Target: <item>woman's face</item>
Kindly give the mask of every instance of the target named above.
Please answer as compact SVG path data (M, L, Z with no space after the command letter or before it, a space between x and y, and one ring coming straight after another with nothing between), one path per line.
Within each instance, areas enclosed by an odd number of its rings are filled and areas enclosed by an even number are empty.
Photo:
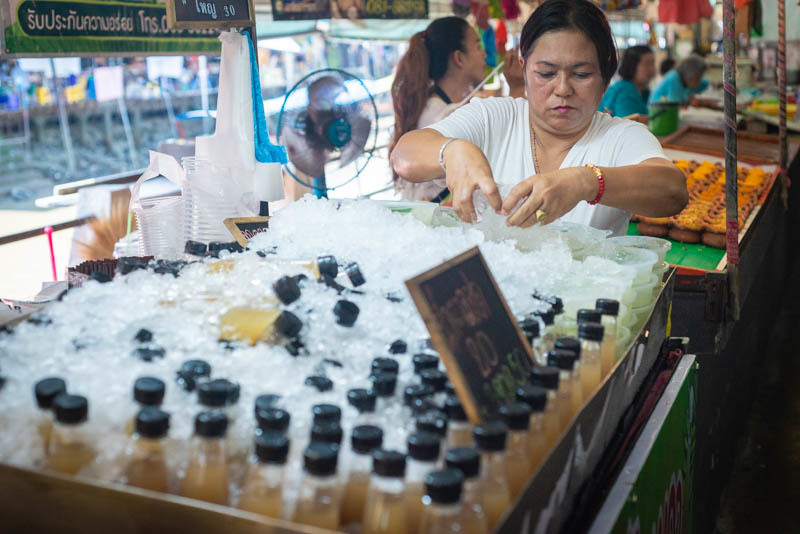
M651 53L647 53L641 56L634 75L633 83L638 87L646 87L652 80L655 76L655 63L654 54Z
M486 67L485 61L486 55L481 39L475 30L470 27L465 34L464 39L464 51L462 55L463 62L461 66L473 84L478 84L483 80Z
M596 47L583 32L572 30L563 30L545 33L536 41L523 69L530 108L538 126L546 129L557 135L566 135L579 133L588 126L597 109L606 87L600 71Z

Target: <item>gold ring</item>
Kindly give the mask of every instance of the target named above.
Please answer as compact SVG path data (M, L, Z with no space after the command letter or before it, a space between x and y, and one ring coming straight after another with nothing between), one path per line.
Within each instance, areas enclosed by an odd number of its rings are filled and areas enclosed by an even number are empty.
M537 222L541 222L546 219L547 215L545 211L540 209L539 208L536 212L536 216Z

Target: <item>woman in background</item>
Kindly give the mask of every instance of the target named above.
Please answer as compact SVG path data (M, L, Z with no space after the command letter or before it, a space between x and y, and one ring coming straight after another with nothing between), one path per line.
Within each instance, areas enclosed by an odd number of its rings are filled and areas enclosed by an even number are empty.
M677 68L667 72L661 82L650 96L649 102L673 102L685 104L689 104L694 95L703 92L709 85L707 80L703 76L706 69L706 64L702 57L693 54L682 61Z
M629 48L624 52L618 71L621 79L609 87L600 103L599 111L605 111L616 117L626 117L636 114L648 114L646 92L650 83L655 75L655 60L653 52L648 46L637 45Z

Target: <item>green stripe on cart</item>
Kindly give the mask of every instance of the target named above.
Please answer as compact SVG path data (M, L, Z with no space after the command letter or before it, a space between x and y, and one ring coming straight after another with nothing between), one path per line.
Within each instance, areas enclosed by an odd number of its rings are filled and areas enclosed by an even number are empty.
M670 239L672 246L671 250L666 254L666 261L671 264L686 267L707 270L716 270L717 266L725 255L725 250L715 248L700 244L690 244L678 242ZM640 235L637 230L637 224L631 221L628 228L627 235Z

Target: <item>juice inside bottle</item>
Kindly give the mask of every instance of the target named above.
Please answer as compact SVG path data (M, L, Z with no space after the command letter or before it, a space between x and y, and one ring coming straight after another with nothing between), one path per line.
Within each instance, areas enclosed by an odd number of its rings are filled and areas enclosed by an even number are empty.
M427 432L417 432L409 436L407 440L408 457L406 471L405 495L409 521L409 532L417 532L419 528L419 521L423 508L422 498L424 494L424 482L425 476L436 468L436 464L439 458L441 445L439 435Z
M148 407L157 407L161 406L165 393L166 384L161 380L154 377L140 377L134 382L133 397L137 412L143 408ZM133 435L136 426L137 414L132 417L128 422L125 429L127 435Z
M596 309L602 313L601 323L604 327L604 335L601 347L601 361L602 375L605 376L611 371L616 360L617 319L619 311L619 302L611 299L598 299L596 302Z
M546 355L547 350L551 347L558 336L558 333L554 323L555 321L555 314L551 306L551 309L539 312L535 312L535 314L542 322L542 331L541 342L543 346L543 353Z
M283 486L285 465L289 450L289 440L284 434L277 432L264 432L256 436L255 445L255 457L251 459L238 504L238 508L251 512L274 518L281 518L283 509Z
M501 407L500 413L509 429L505 457L509 487L512 501L516 499L525 487L530 476L531 472L528 441L528 435L531 410L530 406L522 402L514 402Z
M598 323L581 323L579 326L579 337L582 343L581 358L581 369L582 391L584 399L590 398L593 394L602 380L601 365L601 344L603 337L603 326Z
M411 534L409 522L411 518L408 516L404 492L405 488L404 479L406 463L405 455L399 452L379 449L373 452L373 471L370 481L362 522L362 534Z
M280 342L282 338L291 339L297 336L302 327L302 323L298 317L289 311L282 311L278 309L262 309L250 307L232 307L219 318L220 339L230 341L242 341L254 346L258 342L276 343Z
M306 475L303 480L300 489L294 512L293 520L298 523L333 530L337 529L340 523L341 492L336 475L338 459L338 448L335 444L323 442L311 442L304 452L304 468Z
M488 519L484 507L484 498L480 478L480 453L475 447L456 447L449 450L445 457L446 467L460 470L464 478L462 497L462 523L465 534L488 534Z
M562 427L561 422L561 407L559 403L558 394L560 374L560 370L553 367L538 366L531 371L531 379L533 384L545 388L548 392L543 424L545 433L548 452L556 443L560 435Z
M526 404L532 409L529 422L528 447L529 462L532 472L536 470L547 455L548 449L548 438L545 432L544 421L548 394L547 390L539 386L530 385L526 385L519 388L516 393L517 400Z
M189 452L189 459L180 495L218 504L227 504L229 499L227 453L226 455L225 437L228 426L228 418L224 413L217 410L198 413L195 419L195 432Z
M40 408L39 420L37 424L37 431L42 440L44 453L48 455L49 444L53 426L53 411L52 411L54 399L59 395L66 392L66 384L63 379L56 377L42 379L34 385L34 393L39 410Z
M559 369L559 380L558 399L561 427L562 430L566 429L575 413L573 385L572 374L575 358L572 352L561 349L553 349L548 354L548 365Z
M492 421L479 426L475 427L474 436L477 446L481 453L481 479L484 501L484 508L486 512L489 530L494 530L511 503L511 495L505 458L505 454L507 435L507 426L499 421Z
M341 515L341 525L347 525L360 522L364 516L365 505L373 461L372 452L381 447L383 439L383 432L379 427L372 425L360 425L353 428L351 435L351 444L352 454L348 468L347 480L342 500Z
M55 421L50 438L48 460L50 468L61 473L74 475L94 460L96 454L85 433L85 425L88 415L88 401L84 396L72 395L63 392L55 398L53 405L55 416Z
M169 474L167 466L165 446L167 434L169 427L169 414L155 407L145 407L140 411L135 420L135 431L133 438L126 451L126 463L124 475L126 483L132 486L166 493L169 489Z
M425 491L424 506L420 532L424 534L460 534L466 531L462 513L463 509L461 501L463 478L461 471L450 468L429 473L425 480Z
M556 340L555 349L567 351L573 353L573 362L571 374L571 404L573 414L578 413L581 409L583 405L583 399L580 363L581 345L580 340L570 337L566 337Z
M460 400L456 395L450 395L445 402L445 412L448 418L447 443L448 447L468 447L474 445L473 434L473 427L469 422Z

